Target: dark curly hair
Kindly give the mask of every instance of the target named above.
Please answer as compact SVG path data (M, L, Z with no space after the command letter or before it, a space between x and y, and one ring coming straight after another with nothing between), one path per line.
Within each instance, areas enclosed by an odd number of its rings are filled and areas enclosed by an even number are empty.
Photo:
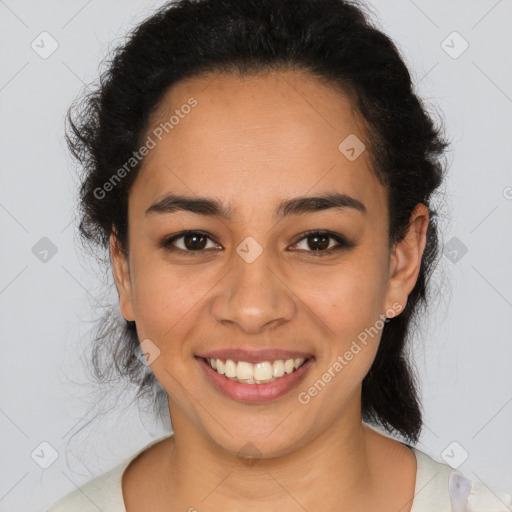
M348 96L363 122L370 145L368 149L373 171L387 191L389 216L389 248L401 240L407 231L412 210L418 202L429 208L430 220L419 276L403 311L385 323L375 361L362 383L362 419L417 443L423 424L416 378L406 350L412 322L427 303L427 288L439 254L439 227L436 222L437 212L431 207L431 197L443 182L445 165L444 155L449 143L428 113L422 102L414 93L410 74L395 44L371 22L367 6L359 2L340 0L180 0L167 3L134 29L106 61L107 69L100 73L99 83L70 107L66 119L66 141L81 170L79 195L80 205L79 235L85 247L108 249L110 237L114 229L122 252L127 253L127 204L128 192L140 169L141 161L100 200L97 192L130 158L135 150L141 147L151 118L168 89L183 79L212 72L245 74L288 69L304 70ZM139 391L136 397L149 396L157 414L163 415L168 395L138 356L139 344L135 324L122 318L112 303L98 321L92 353L94 375L99 383L125 376Z

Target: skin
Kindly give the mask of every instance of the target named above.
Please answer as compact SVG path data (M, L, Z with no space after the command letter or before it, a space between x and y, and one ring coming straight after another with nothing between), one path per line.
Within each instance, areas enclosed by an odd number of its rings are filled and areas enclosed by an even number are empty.
M429 212L423 204L416 205L407 236L394 247L388 248L386 191L370 170L368 149L352 162L337 149L340 142L353 133L369 148L363 125L349 98L302 71L290 70L242 77L232 74L204 75L181 82L168 91L150 125L148 134L192 96L199 102L148 154L129 194L129 258L124 257L112 235L111 257L123 317L136 321L139 340L150 339L161 351L150 367L169 396L169 408L175 436L158 443L131 462L123 476L123 493L127 510L188 510L192 507L200 511L250 510L256 512L318 510L335 511L409 511L414 494L417 461L411 449L361 423L361 384L374 359L380 339L380 332L307 404L298 403L297 394L310 388L363 331L375 324L381 314L404 307L417 279L426 239ZM227 398L210 385L193 355L213 349L240 346L293 349L313 354L316 360L300 386L281 398L262 404L246 404ZM281 200L331 191L342 192L363 202L367 214L351 209L332 209L287 217L277 222L272 212ZM230 221L183 211L145 215L146 208L168 193L212 197L232 206L236 212ZM157 245L161 239L185 230L206 230L213 238L197 257L167 251ZM301 234L314 229L334 231L357 243L356 247L342 249L319 258ZM264 250L250 265L235 250L250 235ZM236 454L250 441L263 454L254 466L243 464ZM183 237L173 244L185 250ZM331 238L329 248L338 244Z

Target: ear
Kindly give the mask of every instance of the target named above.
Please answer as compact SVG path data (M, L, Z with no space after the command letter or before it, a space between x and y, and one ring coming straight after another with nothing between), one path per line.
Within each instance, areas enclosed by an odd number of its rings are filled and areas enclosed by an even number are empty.
M429 213L427 207L421 203L418 203L412 212L409 222L409 228L405 237L396 244L392 250L390 255L389 276L387 293L386 298L386 306L387 310L395 310L397 315L403 310L407 303L408 296L411 292L416 284L420 269L423 254L426 244L426 235L429 219Z
M128 260L120 248L119 241L114 230L110 237L110 257L119 298L120 309L124 318L129 321L134 321L135 319L133 308L132 295L132 290L130 277L129 264Z

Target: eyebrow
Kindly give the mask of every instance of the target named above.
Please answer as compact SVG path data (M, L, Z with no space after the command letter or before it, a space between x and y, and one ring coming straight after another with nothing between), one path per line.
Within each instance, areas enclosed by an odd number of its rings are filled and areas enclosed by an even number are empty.
M288 216L306 214L331 209L343 210L348 208L366 214L367 210L364 204L357 199L342 193L331 192L315 196L298 197L282 201L275 210L274 215L280 219ZM154 203L146 210L145 215L152 213L166 214L181 211L187 211L201 215L218 217L229 220L233 217L234 209L215 199L203 197L194 197L169 194Z

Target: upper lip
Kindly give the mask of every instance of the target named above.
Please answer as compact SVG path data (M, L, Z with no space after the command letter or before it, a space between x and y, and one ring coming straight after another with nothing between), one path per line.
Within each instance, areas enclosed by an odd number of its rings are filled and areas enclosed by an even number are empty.
M230 349L219 349L200 354L196 357L216 359L221 359L225 360L230 359L234 361L242 361L251 363L255 363L282 359L283 360L301 358L308 359L313 354L294 350L286 350L274 348L263 349L235 348Z

